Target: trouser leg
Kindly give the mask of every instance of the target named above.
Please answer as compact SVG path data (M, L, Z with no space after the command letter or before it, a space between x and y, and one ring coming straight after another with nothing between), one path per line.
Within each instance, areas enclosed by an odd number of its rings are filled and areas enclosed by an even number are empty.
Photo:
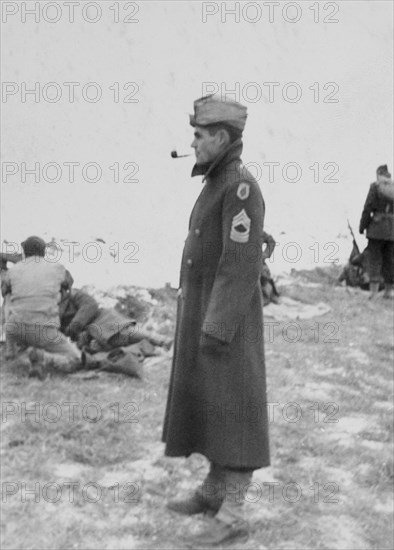
M17 334L18 327L16 323L6 322L4 326L5 328L5 335L6 339L5 346L5 359L11 359L15 358L17 350L17 345L18 341Z
M244 507L245 495L252 478L253 470L243 470L224 468L224 500L216 518L224 523L231 525L240 521L245 521L244 512Z
M382 267L383 258L382 249L384 241L376 239L369 239L369 243L368 247L369 251L368 270L371 284L379 284L381 279Z
M81 352L75 344L69 340L58 330L52 332L56 337L52 339L49 334L44 342L43 348L45 352L51 355L53 367L64 372L69 373L73 372L81 368Z
M120 347L125 347L138 345L140 351L144 357L151 356L155 355L155 350L154 345L149 340L145 339L144 334L140 332L132 331L122 331L117 334L108 341L108 346L112 349Z
M219 510L224 498L223 489L225 482L225 472L223 467L215 463L211 462L209 471L203 483L196 491L199 497L210 506L213 510Z
M132 325L134 326L125 327L110 339L111 346L116 347L123 347L137 343L141 342L143 339L147 340L154 345L161 345L161 342L151 334L146 331L139 330L137 325Z
M394 281L394 241L384 241L382 249L382 274L384 279L385 285L393 285Z
M19 327L19 338L23 344L42 350L40 358L44 364L42 365L49 367L68 373L78 370L81 366L81 353L77 346L65 337L60 331L60 329L52 325L45 325L22 323L18 323Z

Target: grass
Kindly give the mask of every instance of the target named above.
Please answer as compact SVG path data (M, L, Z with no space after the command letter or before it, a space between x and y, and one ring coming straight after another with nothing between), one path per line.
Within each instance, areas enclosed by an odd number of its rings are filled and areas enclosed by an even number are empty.
M272 467L254 473L261 490L257 503L247 502L246 508L251 527L251 540L236 549L301 549L382 550L392 548L393 424L393 304L382 300L370 305L365 292L332 286L333 274L293 273L294 284L281 289L283 293L306 303L327 302L332 310L319 318L298 321L302 337L295 343L285 341L280 325L271 342L266 342L268 392L271 410L270 434ZM205 518L176 516L165 508L167 498L190 492L204 478L207 468L205 459L198 455L185 459L164 458L161 435L171 364L169 354L145 360L145 376L143 381L103 372L96 378L84 380L75 375L67 377L53 376L42 382L27 378L24 368L4 362L0 373L2 388L2 549L158 549L183 548L182 536L205 526ZM153 295L159 304L149 306L153 315L152 327L166 335L174 331L175 297L164 289ZM336 342L327 341L326 323L336 323ZM302 414L298 421L291 422L296 409L288 403L296 403ZM24 491L36 488L38 501ZM308 281L320 285L308 287Z

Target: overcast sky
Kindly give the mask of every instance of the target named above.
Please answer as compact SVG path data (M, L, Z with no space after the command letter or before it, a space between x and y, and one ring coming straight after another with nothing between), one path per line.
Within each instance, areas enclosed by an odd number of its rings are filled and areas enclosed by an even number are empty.
M276 2L78 2L2 2L2 239L18 242L32 234L79 243L73 249L85 256L73 265L77 286L86 282L160 285L167 281L176 285L190 211L201 189L201 178L190 179L193 157L173 160L169 152L176 147L179 153L191 153L192 130L187 117L193 109L193 100L210 91L226 93L248 106L249 115L245 132L243 160L259 180L266 204L266 229L274 234L279 244L273 271L301 267L312 260L324 261L332 243L338 246L338 257L343 258L349 253L349 244L339 236L347 234L346 220L348 216L357 230L362 207L377 166L386 162L393 170L393 90L392 37L393 3L388 1ZM287 253L298 253L285 247L295 241L301 251L300 263L285 262ZM97 246L102 248L98 262L93 261ZM105 243L88 247L98 237ZM117 264L109 253L119 251Z

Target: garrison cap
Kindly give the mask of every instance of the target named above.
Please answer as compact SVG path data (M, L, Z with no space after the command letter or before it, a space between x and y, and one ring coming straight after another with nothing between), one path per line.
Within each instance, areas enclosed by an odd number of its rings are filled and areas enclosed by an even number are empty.
M224 96L218 95L208 95L194 101L194 115L189 115L191 126L207 126L219 123L224 123L242 132L245 126L247 115L247 108L238 102L228 99Z
M46 244L44 240L39 237L35 236L31 236L21 243L24 252L27 257L32 256L44 256L45 254Z
M382 165L377 168L377 174L380 175L386 176L390 176L390 174L388 170L388 166L386 165Z

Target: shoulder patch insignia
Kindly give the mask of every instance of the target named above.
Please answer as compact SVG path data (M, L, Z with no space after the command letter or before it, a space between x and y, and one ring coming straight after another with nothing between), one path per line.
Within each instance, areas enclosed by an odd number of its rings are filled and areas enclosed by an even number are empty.
M250 185L244 182L242 183L240 183L237 190L237 197L242 200L246 200L249 196L250 190Z
M246 213L243 208L237 215L233 217L232 222L230 235L230 239L234 242L243 243L247 243L249 239L251 220Z

